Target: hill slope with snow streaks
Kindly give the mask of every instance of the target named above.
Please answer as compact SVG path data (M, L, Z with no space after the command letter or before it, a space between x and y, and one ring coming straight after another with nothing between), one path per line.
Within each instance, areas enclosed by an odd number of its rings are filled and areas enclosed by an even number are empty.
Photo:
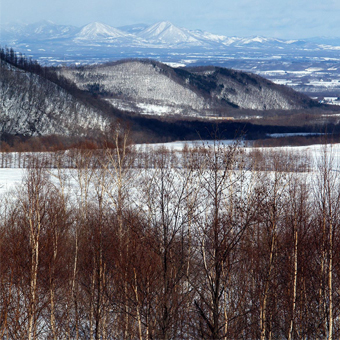
M69 135L76 135L81 136L93 132L102 130L107 124L106 118L97 110L86 105L55 84L35 74L22 71L12 66L1 60L0 65L0 131L10 134L17 134L29 136L35 136L52 134Z
M307 97L283 86L277 85L259 76L238 71L215 67L208 67L176 69L161 63L148 60L128 60L108 64L75 68L63 68L59 70L62 75L76 83L79 88L98 94L107 99L116 107L147 114L166 115L170 113L185 116L215 116L226 115L238 109L267 110L288 110L312 107L317 104Z

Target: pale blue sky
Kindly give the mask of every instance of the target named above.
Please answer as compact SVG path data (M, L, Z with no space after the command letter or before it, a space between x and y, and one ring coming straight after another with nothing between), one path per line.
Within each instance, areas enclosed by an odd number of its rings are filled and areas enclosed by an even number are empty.
M80 0L0 0L0 23L6 23L16 20L31 23L42 20L50 20L58 24L72 24L76 26L82 26L94 21L102 22L115 27L137 23L152 24L159 21L170 21L177 26L192 29L201 29L212 33L230 36L244 36L261 35L270 37L291 38L304 38L318 36L340 37L340 0L202 0Z

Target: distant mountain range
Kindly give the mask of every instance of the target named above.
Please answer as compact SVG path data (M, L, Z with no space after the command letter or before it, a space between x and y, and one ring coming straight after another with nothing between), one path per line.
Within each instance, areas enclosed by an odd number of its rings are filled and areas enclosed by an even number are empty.
M269 39L257 37L243 39L239 38L230 38L223 36L216 35L198 30L194 31L177 27L169 22L159 22L150 26L144 24L140 24L115 28L105 24L96 22L87 25L81 28L73 26L58 25L48 21L44 21L33 24L13 24L0 26L1 38L2 43L12 44L46 42L55 42L60 44L72 42L78 44L106 43L111 44L118 43L122 46L137 46L150 48L159 47L180 47L184 48L189 47L209 47L237 45L244 44L248 45L253 43L257 44L272 41ZM271 39L284 44L287 42Z
M91 23L81 28L69 25L58 25L48 21L31 24L12 24L0 25L0 42L2 46L24 47L29 51L33 49L40 51L47 47L53 46L54 50L62 48L74 51L82 47L90 47L94 49L99 47L114 48L173 49L216 49L223 50L233 48L240 49L244 48L255 49L298 50L329 50L340 49L340 39L332 38L317 38L305 40L288 40L255 36L246 38L222 36L199 30L192 30L178 27L169 22L159 22L150 26L143 24L124 26L116 28L97 22Z

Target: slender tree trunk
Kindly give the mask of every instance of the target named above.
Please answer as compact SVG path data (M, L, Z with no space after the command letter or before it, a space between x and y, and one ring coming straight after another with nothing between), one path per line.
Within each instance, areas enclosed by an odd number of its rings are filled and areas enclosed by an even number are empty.
M51 307L50 305L51 310L50 315L50 319L52 331L53 337L54 340L57 340L56 324L55 319L55 307L54 288L54 283L50 281L50 301Z
M134 269L134 285L133 289L135 294L136 302L136 312L137 316L138 330L139 340L142 340L142 326L140 312L139 299L138 292L137 277L135 267Z
M274 255L276 239L275 235L276 231L275 232L276 226L274 222L272 229L271 247L269 257L269 266L267 274L265 280L266 280L264 294L261 307L261 340L265 340L266 338L267 326L267 303L270 286L270 279L274 265Z
M90 340L94 340L93 333L94 335L94 327L93 323L94 317L94 308L95 290L95 283L96 269L95 256L93 259L93 267L91 284L90 301Z
M295 221L294 222L294 264L293 285L293 294L292 313L290 323L289 333L288 340L292 340L293 335L294 323L296 306L297 286L298 265L298 258L297 254L298 250L298 236L297 227Z
M32 264L31 269L30 292L30 297L29 320L29 328L28 333L29 331L28 338L30 340L35 339L35 327L36 319L35 321L36 313L36 302L37 296L36 298L37 282L37 276L39 257L39 249L38 244L34 244L32 251L32 257L31 255ZM33 235L32 240L34 237Z
M75 251L73 267L72 289L72 293L74 308L75 316L74 314L75 320L74 319L75 327L75 336L76 340L79 340L79 322L78 305L78 301L77 282L78 262L78 250L79 252L78 246L79 248L78 241L78 233L76 229L75 242Z
M328 340L332 340L333 338L333 280L332 276L333 266L333 225L331 220L329 228L329 257L328 278L329 299L329 319L328 336ZM332 220L332 215L330 217Z

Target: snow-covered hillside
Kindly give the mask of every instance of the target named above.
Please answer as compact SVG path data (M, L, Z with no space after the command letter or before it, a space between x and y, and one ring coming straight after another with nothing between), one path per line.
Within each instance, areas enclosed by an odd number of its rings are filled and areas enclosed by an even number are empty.
M169 22L159 22L145 29L138 34L138 36L148 41L155 43L167 44L168 46L179 44L190 44L199 45L199 41L187 30L181 29L175 26Z
M315 105L309 98L284 87L276 85L261 77L237 71L214 67L187 69L174 69L166 65L157 62L142 60L128 60L109 64L76 68L63 68L59 71L62 75L76 83L79 88L98 94L110 101L112 105L125 110L135 111L146 114L167 115L172 114L184 116L212 116L229 115L231 111L240 108L256 110L272 110L281 109L285 110L305 108Z
M110 40L120 38L129 38L130 35L108 25L106 25L96 22L89 24L82 28L80 32L76 34L74 40L78 42L83 41L95 41L97 42Z
M0 62L0 132L11 134L21 134L29 136L35 136L51 134L72 135L82 135L87 134L91 131L101 130L106 126L107 122L102 113L76 99L70 94L53 83L37 75L20 70L2 61Z
M67 68L62 69L62 75L72 80L82 89L86 90L97 86L99 90L109 93L111 102L117 102L119 99L123 103L139 104L151 104L162 107L173 108L180 105L182 110L190 114L198 114L198 111L208 107L203 98L192 89L184 86L164 72L162 68L156 64L134 60L110 65L77 69ZM146 105L146 113L151 113ZM112 101L112 96L117 101Z
M303 96L300 95L282 87L281 88L266 80L257 76L232 70L215 68L214 73L207 76L210 81L216 80L218 87L213 91L213 95L217 98L233 103L241 108L257 110L275 110L280 109L287 110L298 109L304 107Z

